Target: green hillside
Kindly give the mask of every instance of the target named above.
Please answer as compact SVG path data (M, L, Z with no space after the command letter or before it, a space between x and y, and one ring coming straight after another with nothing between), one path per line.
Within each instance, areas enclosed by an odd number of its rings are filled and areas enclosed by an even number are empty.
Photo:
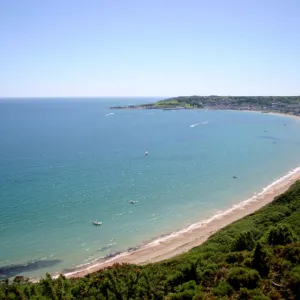
M217 232L202 245L194 248L187 253L166 261L145 266L127 265L117 265L78 279L66 279L62 276L54 281L49 275L36 284L30 283L21 277L16 277L14 282L2 281L0 288L0 299L166 299L300 299L300 180L285 193L278 197L270 204L256 212L232 224Z

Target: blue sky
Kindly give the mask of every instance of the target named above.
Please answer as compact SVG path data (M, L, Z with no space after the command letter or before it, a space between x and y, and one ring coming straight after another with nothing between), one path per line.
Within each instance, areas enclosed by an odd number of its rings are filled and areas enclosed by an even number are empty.
M0 0L0 97L13 96L166 96L189 95L300 95L300 0L153 0L149 1L115 0Z

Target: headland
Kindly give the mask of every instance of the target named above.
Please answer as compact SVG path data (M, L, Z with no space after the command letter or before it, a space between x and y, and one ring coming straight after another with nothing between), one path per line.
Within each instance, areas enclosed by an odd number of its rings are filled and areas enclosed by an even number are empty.
M223 96L212 95L208 96L183 96L165 99L154 103L150 103L134 105L130 105L110 107L112 109L159 109L168 110L191 109L230 110L253 111L258 111L264 113L281 113L287 115L293 115L300 116L300 96Z

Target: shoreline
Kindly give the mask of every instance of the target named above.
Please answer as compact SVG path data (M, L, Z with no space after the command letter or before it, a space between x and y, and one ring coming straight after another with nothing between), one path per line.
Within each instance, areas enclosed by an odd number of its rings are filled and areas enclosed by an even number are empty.
M230 208L222 211L216 214L210 218L193 224L186 228L170 234L162 236L146 244L135 247L131 250L120 253L113 254L105 258L100 258L89 264L80 266L72 270L65 270L62 274L68 278L82 277L99 270L111 266L116 263L129 263L142 265L165 260L176 256L186 252L195 247L200 245L208 239L213 234L217 231L226 226L258 210L267 204L273 201L275 197L280 195L286 191L294 183L300 179L300 167L298 167L282 177L276 180L266 187L259 193L248 199L241 201Z
M250 112L262 113L266 114L279 115L283 116L290 117L300 118L300 115L291 113L286 113L275 110L262 110L252 109L244 108L246 109L232 108L228 107L224 108L216 107L218 108L212 107L201 107L203 108L195 107L190 108L178 107L171 108L171 107L166 108L162 107L153 107L149 108L149 107L138 106L132 105L134 106L124 106L108 107L108 109L113 110L165 110L208 110L229 111Z
M144 244L134 246L122 252L118 252L112 253L104 257L100 257L91 262L82 264L72 268L53 273L53 278L57 278L61 274L68 278L72 278L83 277L89 274L111 266L117 263L129 263L143 265L160 261L166 260L186 252L193 248L202 244L213 234L217 231L230 224L258 210L267 204L273 201L275 197L280 195L286 191L294 183L300 179L300 165L266 187L260 193L255 193L253 197L239 202L228 209L221 211L207 219L201 220L183 229L157 237ZM300 116L296 115L288 114L270 111L265 114L276 115L300 120ZM257 113L265 113L262 111L254 110L221 109L227 111L233 111ZM146 109L144 108L125 108L128 109ZM197 108L194 110L207 110L202 108ZM219 110L217 109L208 109L211 110ZM36 282L36 278L32 280Z
M299 115L284 113L277 111L268 111L258 110L240 109L228 108L224 109L216 108L183 108L171 109L173 108L168 109L160 108L152 108L134 107L109 107L109 109L114 110L207 110L226 111L235 111L240 112L257 113L261 113L271 115L276 115L300 120L300 115Z

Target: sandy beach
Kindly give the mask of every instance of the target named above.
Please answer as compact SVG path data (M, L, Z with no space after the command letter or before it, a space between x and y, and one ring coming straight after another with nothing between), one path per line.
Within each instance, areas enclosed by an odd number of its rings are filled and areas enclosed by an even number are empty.
M247 215L252 213L261 208L265 205L273 201L273 198L283 193L295 182L300 179L300 166L288 174L277 180L265 188L258 194L249 199L240 202L229 209L221 212L206 220L201 221L190 226L184 229L164 237L162 237L131 252L126 252L101 262L95 262L94 264L63 274L67 277L81 277L101 269L112 265L116 263L123 263L144 264L151 263L167 259L188 251L192 248L200 245L208 239L213 233L235 221L240 219Z

